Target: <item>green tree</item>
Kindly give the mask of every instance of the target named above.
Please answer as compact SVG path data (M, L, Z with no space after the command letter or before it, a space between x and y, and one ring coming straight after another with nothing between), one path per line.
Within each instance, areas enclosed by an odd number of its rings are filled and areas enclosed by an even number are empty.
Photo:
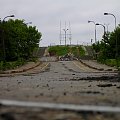
M107 59L116 59L116 51L117 53L117 59L120 58L120 25L118 25L116 29L112 32L108 33L104 35L102 40L99 42L95 44L93 44L93 48L98 54L99 52L98 56L98 60L103 61L105 61Z
M120 25L118 25L118 27L110 34L109 43L112 49L111 50L113 51L110 51L114 53L114 57L113 55L114 59L116 56L116 49L118 54L117 53L118 56L116 57L120 57ZM118 48L116 48L116 47L117 47Z
M37 27L31 27L33 26L28 27L24 22L25 21L21 20L15 19L17 20L10 20L6 22L3 22L0 24L2 29L3 33L1 36L1 42L4 38L5 44L5 50L6 58L4 58L8 61L14 61L20 59L18 58L29 59L31 57L33 52L36 47L39 47L39 41L42 35L41 34L36 28Z

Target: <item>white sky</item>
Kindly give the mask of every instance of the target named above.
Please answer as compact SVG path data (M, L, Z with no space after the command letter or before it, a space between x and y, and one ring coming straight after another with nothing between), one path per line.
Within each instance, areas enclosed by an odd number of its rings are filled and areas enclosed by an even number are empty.
M104 16L104 12L107 12L112 13L116 16L117 20L117 24L120 24L120 0L0 0L0 17L2 20L5 16L13 14L15 15L15 19L24 19L26 23L28 22L32 22L33 27L35 25L42 34L42 40L40 44L42 46L46 46L52 44L59 44L60 22L61 20L62 28L60 29L65 29L65 20L66 22L66 29L69 28L69 22L71 23L72 43L73 44L78 44L76 43L83 44L90 43L90 39L94 39L94 24L90 23L88 25L88 20L92 20L96 22L97 23L105 24L109 24L108 29L109 27L109 31L113 31L114 29L114 20L113 16ZM103 34L103 27L101 26L97 26L97 40L100 40ZM64 34L64 31L62 30L62 34ZM69 41L67 41L67 44L69 44ZM68 33L71 31L67 31Z

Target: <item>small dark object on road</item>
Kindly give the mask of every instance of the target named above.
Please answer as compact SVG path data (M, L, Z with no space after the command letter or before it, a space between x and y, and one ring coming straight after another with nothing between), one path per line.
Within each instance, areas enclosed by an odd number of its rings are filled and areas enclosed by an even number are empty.
M19 85L21 82L18 82Z
M64 92L63 94L66 95L68 93Z
M60 61L72 61L73 59L73 57L71 55L67 54L59 58Z
M41 93L40 92L40 96L43 96L45 94Z
M120 89L120 86L116 87L116 88Z
M90 85L87 87L91 87L91 85Z
M110 84L100 84L96 86L101 87L111 87L115 85Z
M35 87L39 87L39 85L38 85Z

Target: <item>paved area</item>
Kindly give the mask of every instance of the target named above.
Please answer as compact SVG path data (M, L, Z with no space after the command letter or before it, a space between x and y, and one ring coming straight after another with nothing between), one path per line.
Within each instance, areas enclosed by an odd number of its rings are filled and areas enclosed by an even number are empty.
M60 102L65 103L85 104L114 105L120 105L119 101L120 97L119 91L120 83L112 78L112 80L109 80L103 79L107 77L110 79L110 78L115 76L117 74L115 73L103 72L93 71L95 70L88 71L89 68L85 66L80 67L78 66L80 65L75 62L69 61L63 61L59 62L48 62L44 65L44 69L41 70L39 66L34 69L25 72L18 75L7 77L0 77L0 98L3 99L14 99L18 100L37 101ZM101 76L105 76L103 77L101 79Z
M40 61L47 62L53 62L57 61L57 58L55 57L45 57L45 56L41 58L40 57Z
M24 72L10 76L0 77L0 99L16 100L25 101L43 102L56 103L67 103L71 104L88 105L112 106L116 106L120 107L120 83L116 78L117 73L115 72L105 71L101 71L89 68L90 67L85 66L79 62L77 61L63 61L53 62L55 61L50 62L48 61L32 69L30 69ZM26 119L41 119L46 120L50 119L59 120L74 120L81 119L86 120L90 120L93 118L93 114L89 114L87 113L83 119L84 114L71 112L69 111L64 113L64 111L44 110L36 110L36 108L32 111L30 110L33 114L29 114L29 109L23 108L18 109L20 108L12 107L14 108L1 107L0 112L3 114L0 114L1 115L1 119L4 120L2 117L5 115L6 118L7 113L11 113L9 111L13 111L13 116L20 116L14 119L16 120L20 118L22 118L26 113ZM93 120L103 120L101 119L110 120L108 119L115 120L113 119L119 120L118 114L113 114L114 118L109 117L112 116L109 114L106 118L106 115L102 114L95 114L94 118L96 118ZM73 117L68 115L66 118L67 114L73 114ZM19 112L20 109L22 109L20 114ZM17 112L14 111L19 111ZM38 115L39 112L39 117Z

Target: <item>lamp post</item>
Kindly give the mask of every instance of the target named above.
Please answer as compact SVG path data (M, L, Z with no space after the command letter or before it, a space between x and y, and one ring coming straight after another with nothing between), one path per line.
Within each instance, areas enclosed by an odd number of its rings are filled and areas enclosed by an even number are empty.
M6 18L11 17L16 17L14 15L11 15L4 17L3 21L5 21Z
M96 23L96 25L99 25L103 27L104 29L104 33L103 38L105 41L105 32L106 34L105 30L105 26L102 24ZM105 47L106 49L106 45L105 43ZM104 58L104 60L105 60L105 59Z
M104 13L104 15L110 15L114 17L115 21L115 30L116 28L116 16L114 14L108 13Z
M111 24L104 24L106 27L107 28L106 32L108 35L109 29L108 31L108 26Z
M3 46L3 60L5 63L6 56L5 47L4 34L4 23L6 18L10 17L14 17L14 15L10 15L5 17L4 16L3 23L3 33L2 31L3 35L3 44L2 42Z
M117 66L118 69L118 47L117 34L116 36L116 46L115 44L116 52L115 54ZM116 16L114 14L110 13L104 13L104 15L110 15L114 17L115 21L115 30L116 28Z
M99 25L103 27L104 29L104 38L105 36L105 26L102 24L96 23L96 25Z
M91 39L91 47L92 45L93 39Z
M66 45L66 33L68 29L63 29L65 33L65 47Z
M88 21L88 23L93 23L95 26L95 44L97 42L96 37L96 23L93 21Z

